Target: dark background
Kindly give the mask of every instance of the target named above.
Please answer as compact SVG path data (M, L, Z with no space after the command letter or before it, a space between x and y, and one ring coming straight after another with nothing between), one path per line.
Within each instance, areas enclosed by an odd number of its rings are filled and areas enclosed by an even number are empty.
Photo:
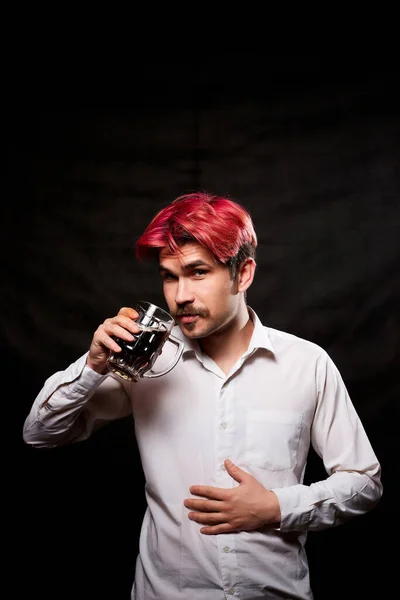
M396 583L395 550L397 542L397 464L394 444L399 390L399 274L400 240L399 121L398 68L383 60L331 61L317 57L262 57L226 54L187 65L184 61L160 60L136 66L129 95L115 99L107 109L100 99L79 103L79 93L67 104L36 99L10 106L5 121L9 185L3 198L1 328L3 355L3 439L10 433L17 450L4 461L10 471L4 527L11 533L7 553L12 591L7 598L129 600L139 533L144 507L143 478L130 419L112 424L86 442L74 446L45 451L23 445L22 424L45 379L80 356L88 347L94 330L106 318L140 297L164 305L155 265L136 263L133 244L156 211L181 194L201 188L242 202L252 214L259 238L258 269L247 300L265 323L309 339L325 347L339 368L383 468L384 495L377 509L336 529L310 534L307 545L315 600L337 600L389 598ZM312 452L307 471L307 481L326 476ZM12 428L7 417L10 407L15 418Z

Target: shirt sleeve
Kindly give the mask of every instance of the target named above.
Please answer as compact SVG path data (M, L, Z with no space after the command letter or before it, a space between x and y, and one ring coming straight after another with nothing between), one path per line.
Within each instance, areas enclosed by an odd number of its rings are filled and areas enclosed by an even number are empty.
M345 522L355 516L364 514L375 506L382 496L381 467L339 372L330 357L324 353L318 362L316 370L317 398L316 408L311 428L311 442L314 449L321 458L328 476L326 479L307 485L302 484L273 489L278 497L282 516L280 529L284 531L303 530L316 531L335 526Z
M124 417L131 413L131 406L129 396L124 386L109 374L101 375L89 368L86 364L87 352L65 370L55 373L46 380L43 387L34 401L32 406L23 426L23 440L30 445L43 448L47 448L85 440L97 429L107 422Z

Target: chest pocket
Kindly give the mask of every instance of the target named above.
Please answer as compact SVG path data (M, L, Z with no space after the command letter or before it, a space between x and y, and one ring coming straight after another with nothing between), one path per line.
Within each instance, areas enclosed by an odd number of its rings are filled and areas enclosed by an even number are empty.
M246 439L245 448L247 460L252 464L273 471L281 471L291 469L296 465L297 456L303 424L303 415L296 412L276 410L250 410L246 418Z

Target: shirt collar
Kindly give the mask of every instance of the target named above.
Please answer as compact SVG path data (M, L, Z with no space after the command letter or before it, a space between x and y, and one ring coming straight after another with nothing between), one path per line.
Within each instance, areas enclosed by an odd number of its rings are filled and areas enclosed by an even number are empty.
M254 324L254 328L247 352L250 353L258 348L262 348L274 354L273 346L268 334L268 328L263 325L255 311L251 307L247 306L251 318ZM177 324L172 331L173 335L174 335L184 342L184 347L183 354L191 352L196 354L199 359L202 354L197 340L190 339L185 336Z
M254 324L254 328L252 336L249 345L248 352L252 352L254 350L258 348L262 348L274 354L274 349L272 343L268 334L268 328L264 326L256 313L252 308L248 306L248 310L251 318Z

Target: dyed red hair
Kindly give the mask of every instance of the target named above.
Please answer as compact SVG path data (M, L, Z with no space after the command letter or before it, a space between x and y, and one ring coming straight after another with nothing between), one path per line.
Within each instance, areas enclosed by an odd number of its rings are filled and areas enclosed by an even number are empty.
M257 239L251 217L243 206L227 198L204 192L195 192L180 196L156 214L137 241L135 246L137 257L141 259L152 254L157 250L168 247L171 253L176 253L181 245L189 241L194 241L211 251L218 262L228 265L238 260L242 260L248 256L254 257L257 244Z

